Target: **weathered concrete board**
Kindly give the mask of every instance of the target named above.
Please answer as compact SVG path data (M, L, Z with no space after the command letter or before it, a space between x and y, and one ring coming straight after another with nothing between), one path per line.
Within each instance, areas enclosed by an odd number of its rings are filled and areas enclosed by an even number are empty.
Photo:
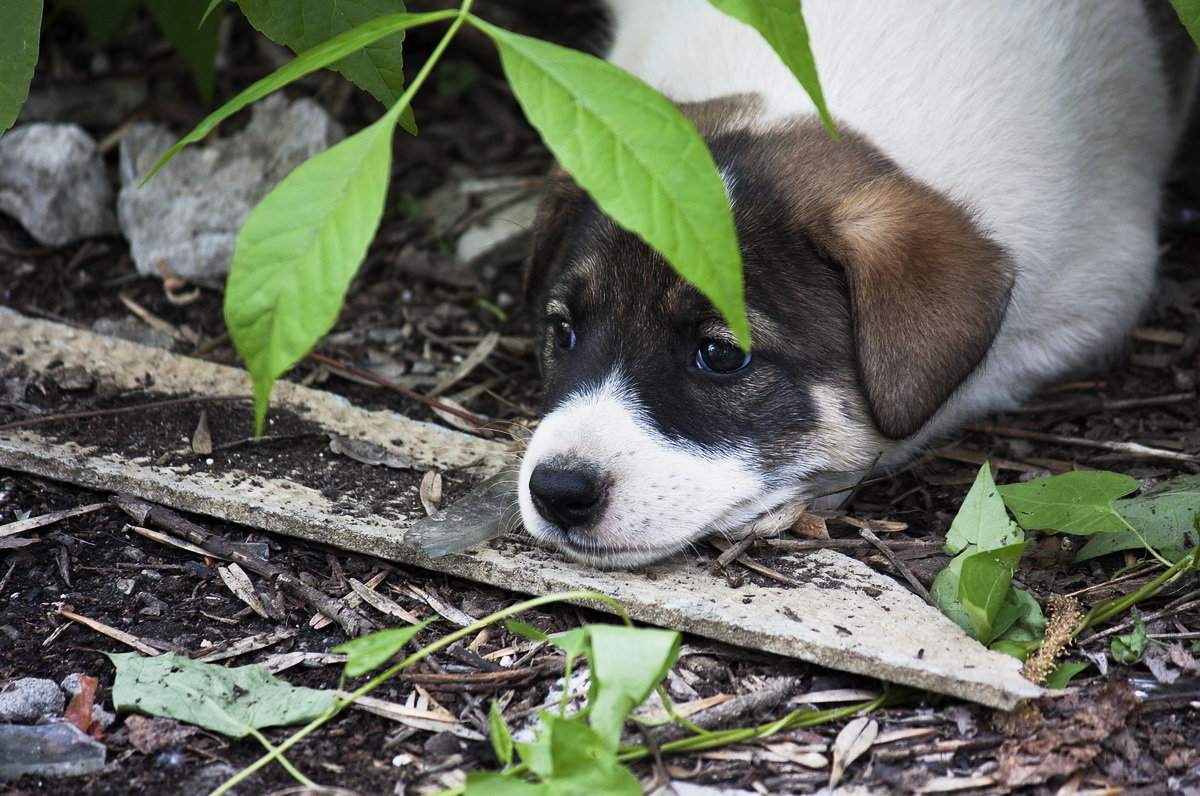
M376 515L348 517L332 512L330 502L317 490L242 472L217 477L182 466L167 467L44 437L35 428L0 431L0 465L103 490L127 491L163 504L342 547L531 594L591 588L619 599L639 620L1003 708L1041 692L1020 676L1016 659L987 651L907 590L855 560L831 551L795 556L791 564L799 569L798 585L728 587L724 578L704 568L681 563L653 567L643 572L603 572L567 562L513 534L467 552L430 560L420 549L422 529ZM238 371L0 312L0 356L38 368L52 361L83 365L111 380L126 384L151 371L158 390L177 393L238 394L245 391L245 376ZM398 438L412 439L408 453L436 467L473 465L484 473L500 469L501 446L382 412L365 413L328 394L282 383L276 393L290 408L331 431L389 445Z

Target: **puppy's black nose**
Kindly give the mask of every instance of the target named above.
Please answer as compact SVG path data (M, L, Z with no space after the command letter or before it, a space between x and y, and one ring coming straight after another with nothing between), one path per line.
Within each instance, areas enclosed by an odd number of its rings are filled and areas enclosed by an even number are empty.
M532 500L536 509L543 518L565 530L586 524L598 514L603 505L604 482L598 471L588 467L557 467L543 464L536 467L531 474L529 484Z

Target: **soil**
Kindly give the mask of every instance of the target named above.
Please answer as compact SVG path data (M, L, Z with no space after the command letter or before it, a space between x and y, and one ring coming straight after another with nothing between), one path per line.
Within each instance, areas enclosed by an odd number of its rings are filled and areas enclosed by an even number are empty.
M537 415L537 367L532 355L529 312L520 303L520 246L466 268L445 255L452 238L487 209L475 198L444 216L439 191L464 179L523 178L535 189L551 160L520 115L485 41L469 36L449 52L448 78L417 98L421 136L397 138L389 210L341 320L318 353L421 390L440 382L489 331L501 334L502 344L449 394L472 413L506 423L531 424ZM1200 675L1192 649L1200 635L1195 579L1138 607L1153 637L1149 663L1091 665L1070 697L1040 701L1041 714L1010 735L997 728L991 710L930 696L872 713L882 739L848 767L844 782L902 792L1055 792L1200 793ZM1171 184L1163 234L1164 288L1124 359L1102 373L1045 391L1025 410L991 418L943 444L903 472L864 486L827 523L832 536L859 540L856 522L903 522L905 530L878 531L889 540L935 541L945 532L981 461L991 459L999 481L1082 468L1115 469L1148 483L1200 471L1194 463L1142 457L1077 442L1135 442L1165 450L1200 453L1200 227L1200 146L1185 147ZM62 616L66 610L123 631L156 648L200 657L261 633L277 641L225 660L226 664L275 663L289 651L315 653L280 674L294 685L335 688L341 667L319 657L347 637L273 580L250 574L265 611L257 613L227 587L212 558L166 546L129 530L126 513L107 507L12 537L1 537L0 560L0 683L29 675L60 679L75 672L99 677L98 702L111 709L112 667L102 652L128 652L127 645ZM224 332L218 293L136 276L123 240L105 237L61 248L41 248L10 220L0 217L0 305L85 328L101 320L141 324L149 312L172 330L174 351L229 364L238 362ZM498 767L488 743L352 710L315 733L288 757L317 782L359 793L424 793L461 783L465 772ZM381 699L455 715L465 727L487 735L489 701L497 699L512 727L527 721L560 681L561 658L498 627L428 659L375 693ZM203 793L260 756L261 746L204 732L179 733L120 716L104 729L109 762L102 774L63 779L27 777L0 786L7 793ZM269 555L270 562L336 599L352 593L351 580L367 583L417 617L435 615L424 595L476 618L515 603L516 594L200 517L190 518L214 534ZM149 85L138 117L165 120L183 130L204 115L182 63L159 47L146 20L99 46L61 19L50 28L34 89L135 76ZM215 464L331 484L348 512L388 490L410 494L414 513L419 472L389 471L325 455L329 441L297 417L273 413L267 445L249 446L250 413L243 404L205 406L227 446L214 451ZM809 753L829 754L844 720L781 734L765 742L633 764L646 787L668 778L769 793L814 792L829 783L830 768ZM846 689L879 692L879 682L689 637L668 690L681 702L722 694L754 695L782 678L793 678L787 698L753 706L731 720L740 726L778 718L815 693ZM1138 557L1122 553L1072 566L1070 540L1036 536L1018 579L1044 604L1050 595L1076 592L1085 606L1148 582L1156 572L1140 564L1106 587L1107 580ZM95 387L74 388L57 373L24 373L7 364L0 378L0 424L48 413L143 405L165 397L148 390L110 395ZM197 409L174 407L70 420L46 426L65 438L133 442L170 459L195 427ZM587 48L596 38L596 15L586 3L481 2L482 16L521 32ZM0 523L108 500L111 496L0 469ZM339 392L355 403L441 423L431 409L330 366L306 360L288 377ZM222 97L269 70L270 53L247 26L235 21L229 33L230 67L218 74ZM293 89L323 101L351 131L371 122L378 107L332 75L316 75ZM605 619L581 609L557 606L521 617L547 633ZM898 558L926 585L945 561L934 545L911 548ZM238 793L281 793L297 784L281 767L271 765L238 788ZM1084 637L1067 660L1103 659L1113 633ZM421 64L435 34L417 30L406 42L408 64ZM890 575L901 574L884 555L862 548L847 551ZM736 562L726 569L730 584L771 579ZM769 544L757 543L743 555L770 568L775 563ZM454 628L442 619L418 635L427 644ZM448 500L470 487L469 477L449 475ZM90 132L107 137L117 125L94 123ZM378 625L403 625L397 618L374 612ZM265 733L276 744L289 734L280 728ZM415 11L446 4L412 2Z

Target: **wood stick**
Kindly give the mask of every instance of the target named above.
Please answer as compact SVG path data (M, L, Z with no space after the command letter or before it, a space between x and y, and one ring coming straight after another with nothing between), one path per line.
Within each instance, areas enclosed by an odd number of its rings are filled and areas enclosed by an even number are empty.
M884 543L870 530L863 527L860 531L861 536L875 546L901 574L917 594L931 606L938 607L928 591L917 579L908 566L902 563L888 546Z
M22 533L33 529L51 524L70 517L82 515L106 507L107 503L98 503L52 512L38 516L14 521L0 525L0 538Z
M1019 428L981 424L964 425L966 430L1002 436L1019 438L1113 451L1138 458L1157 458L1177 461L1196 462L1200 461L1200 456L1142 445L1138 443L1097 440L1040 432Z
M202 547L214 557L236 562L247 569L275 581L316 610L339 624L352 638L360 636L371 630L373 625L366 617L305 583L293 574L279 566L241 551L221 537L188 520L175 512L128 494L112 496L111 502L131 516L140 524L150 523L166 529Z

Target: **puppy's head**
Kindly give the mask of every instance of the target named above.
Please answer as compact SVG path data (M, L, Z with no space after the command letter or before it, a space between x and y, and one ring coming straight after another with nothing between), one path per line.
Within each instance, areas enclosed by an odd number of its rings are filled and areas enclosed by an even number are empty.
M1001 251L981 235L961 208L905 175L865 142L848 133L836 144L819 125L806 123L766 130L728 126L720 120L736 118L725 101L685 107L708 141L728 189L743 253L746 301L754 348L743 352L713 306L636 236L619 227L567 178L557 179L543 207L527 277L542 317L541 360L545 378L545 417L528 446L519 481L521 511L528 530L576 557L600 565L637 565L668 555L711 533L729 533L782 507L853 480L883 453L915 434L981 359L1001 318L1013 275Z

